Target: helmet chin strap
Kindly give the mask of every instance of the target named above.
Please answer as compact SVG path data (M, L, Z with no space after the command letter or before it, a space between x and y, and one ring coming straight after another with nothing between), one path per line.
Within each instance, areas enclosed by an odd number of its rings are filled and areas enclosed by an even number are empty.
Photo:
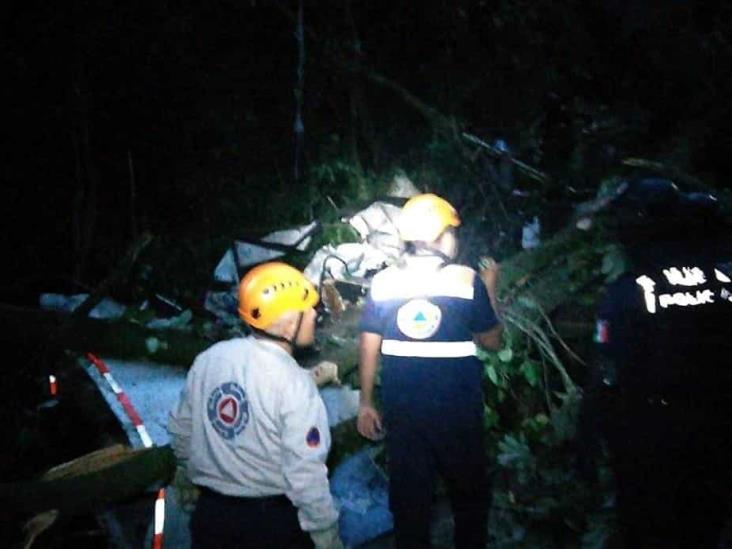
M426 244L419 244L415 243L414 248L417 256L427 256L431 255L439 258L443 260L443 264L440 266L443 267L454 262L454 259L441 251L437 249Z
M261 337L281 342L286 343L294 350L300 347L297 343L297 338L301 328L304 316L304 312L300 312L293 337L289 339L283 336L273 334L262 329L251 327L252 330Z

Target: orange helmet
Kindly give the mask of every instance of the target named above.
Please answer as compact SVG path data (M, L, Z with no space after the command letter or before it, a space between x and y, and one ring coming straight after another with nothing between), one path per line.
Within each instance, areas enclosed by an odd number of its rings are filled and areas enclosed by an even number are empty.
M269 327L284 313L290 311L303 312L312 307L318 302L319 298L318 292L310 281L298 270L291 266L280 262L269 262L257 266L249 271L239 283L239 315L246 323L255 328L263 330Z
M433 242L449 227L457 227L462 223L454 207L444 199L433 194L422 194L409 199L403 207L397 224L401 238L405 241L414 241Z

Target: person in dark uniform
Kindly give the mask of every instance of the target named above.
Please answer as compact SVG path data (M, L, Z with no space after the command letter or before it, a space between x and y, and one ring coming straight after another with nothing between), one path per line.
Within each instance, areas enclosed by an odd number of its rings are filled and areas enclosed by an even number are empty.
M456 210L445 200L431 193L411 198L403 208L398 224L402 239L407 243L407 250L400 263L377 274L373 279L361 321L360 356L361 398L357 428L364 437L376 439L383 435L381 414L374 406L373 391L377 365L381 359L381 393L390 477L390 508L394 517L396 544L399 548L428 547L431 508L437 472L442 476L449 491L455 520L455 546L459 548L485 547L487 537L487 520L490 495L486 474L486 459L483 438L482 364L476 357L476 344L491 349L499 348L502 327L495 313L496 264L483 270L479 276L470 268L452 263L457 253L455 229L460 223Z
M595 340L598 344L599 360L586 389L580 428L586 446L593 446L593 435L601 431L607 443L617 488L617 516L619 531L626 547L674 547L715 548L727 515L732 466L732 284L730 231L717 211L716 202L710 195L679 193L672 183L657 178L632 181L611 206L621 242L625 246L632 269L608 286L598 312Z

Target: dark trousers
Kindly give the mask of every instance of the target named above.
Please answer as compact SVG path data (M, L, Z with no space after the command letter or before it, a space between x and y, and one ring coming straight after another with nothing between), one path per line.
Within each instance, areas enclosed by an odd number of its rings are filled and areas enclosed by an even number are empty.
M430 526L436 477L439 472L447 487L455 521L454 546L459 549L485 548L487 540L487 524L490 492L486 472L486 459L481 418L472 417L467 420L452 421L442 418L438 421L415 421L404 413L387 414L388 433L386 443L390 477L389 499L394 521L396 545L399 549L423 548L430 546Z
M730 426L722 425L715 428L710 419L700 419L691 425L685 425L689 415L666 417L670 412L645 409L626 421L624 437L612 440L610 448L614 458L614 469L617 487L617 509L619 528L627 548L642 547L672 549L716 549L727 514L731 488L730 465L732 454L727 435Z
M190 525L192 542L191 549L251 548L292 549L312 549L313 545L309 536L300 529L297 517L297 510L286 496L278 496L259 498L244 498L225 496L204 488L201 493L192 516Z

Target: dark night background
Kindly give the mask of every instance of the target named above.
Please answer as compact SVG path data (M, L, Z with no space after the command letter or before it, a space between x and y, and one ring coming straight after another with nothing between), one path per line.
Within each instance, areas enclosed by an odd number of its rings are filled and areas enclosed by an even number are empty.
M1 59L4 148L0 172L2 220L0 302L37 306L39 292L73 293L94 288L115 270L125 253L146 231L155 237L131 270L107 292L126 304L140 304L155 291L198 313L215 264L233 240L320 219L333 232L344 228L337 220L382 196L394 175L405 174L421 189L444 195L459 208L472 266L479 255L491 255L502 261L521 249L521 227L535 215L541 218L544 238L567 224L576 205L591 200L608 176L627 173L622 159L638 158L664 164L701 188L721 191L731 198L732 3L717 1L390 0L242 0L122 2L75 0L63 3L11 0L2 11ZM601 530L606 492L584 494L570 469L569 446L577 401L557 392L554 407L549 401L550 383L539 347L516 337L485 364L509 381L502 387L492 379L488 419L499 451L519 458L502 469L495 494L510 495L503 520L520 499L514 527L544 540L560 541ZM45 324L20 319L19 309L5 307L6 353L0 383L6 451L0 457L2 480L23 478L104 445L90 434L116 434L80 405L91 397L69 388L59 407L41 408L62 329L46 339ZM566 339L588 348L594 323L594 298L602 283L589 271L613 255L611 247L592 248L595 240L562 251L569 260L540 263L547 293L567 293L552 320L580 326ZM518 159L551 176L541 183L516 170L514 188L500 187L489 172L497 162L460 136L471 132L489 143L503 138ZM294 132L299 49L296 37L299 2L304 6L305 59L302 110L305 132L301 150ZM522 486L522 465L527 463L545 475ZM0 534L20 535L19 522L7 526L0 516ZM134 306L130 321L114 325L116 330L137 328ZM305 169L296 177L294 167L298 149ZM60 537L48 546L79 546ZM512 280L516 289L525 283L523 271Z
M723 2L642 1L564 2L521 0L416 2L305 1L306 55L304 88L305 177L293 181L297 1L241 1L121 3L73 1L68 3L12 2L4 9L2 61L5 146L2 170L4 237L3 286L16 293L59 276L92 285L110 271L139 232L149 229L157 238L150 251L158 273L171 287L193 272L208 273L231 237L306 221L328 209L326 195L341 207L350 203L354 181L368 185L402 169L418 184L453 197L464 208L474 201L469 177L452 168L450 134L410 99L415 99L484 139L505 138L518 157L553 176L555 185L539 192L558 197L567 185L595 190L607 156L634 156L666 161L718 187L728 187L731 69L730 5Z

